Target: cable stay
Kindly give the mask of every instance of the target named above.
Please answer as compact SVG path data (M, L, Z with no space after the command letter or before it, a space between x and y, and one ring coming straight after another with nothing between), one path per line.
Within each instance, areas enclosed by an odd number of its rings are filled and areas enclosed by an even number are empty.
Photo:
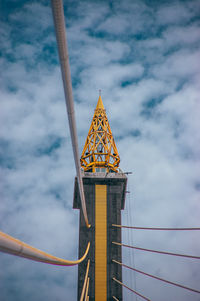
M6 253L29 259L36 261L55 265L66 266L71 266L76 265L82 262L86 257L89 251L90 245L90 241L88 244L84 255L79 259L75 261L71 261L59 258L45 252L44 252L13 237L0 231L0 251Z
M80 301L84 301L82 300L86 301L88 300L88 296L89 282L89 278L88 276L90 264L90 260L89 258L87 265L85 277L82 290L81 294ZM85 299L84 297L85 295Z
M139 296L145 300L150 301L152 301L141 294L134 290L130 288L124 284L120 281L118 280L114 277L112 279L116 282L129 290Z
M67 110L71 138L74 158L77 176L82 208L84 217L86 225L89 229L90 226L88 220L87 212L86 207L83 183L80 166L80 160L78 146L78 138L75 119L74 101L73 98L71 78L68 50L66 36L66 30L65 25L63 5L62 0L51 0L52 11L53 15L55 31L56 35L58 50L63 82L64 91Z
M144 251L156 253L168 255L170 255L182 257L194 259L200 259L200 256L196 256L190 255L180 254L168 252L155 250L142 248L134 246L131 246L124 244L116 242L111 242L116 245L130 248Z
M134 209L132 212L131 207L131 193L129 193L127 197L126 205L127 207L127 224L129 225L133 224L133 217ZM129 278L130 279L129 286L133 288L136 292L137 290L137 286L136 273L134 272L135 273L130 273ZM134 250L131 249L130 248L128 253L129 255L128 257L130 265L131 266L135 267L135 254ZM134 245L133 236L129 228L128 231L125 232L128 233L128 244L130 245ZM134 301L138 301L138 297L135 293L135 295ZM127 184L127 190L130 191L129 181Z
M87 301L89 297L88 295L89 285L90 278L88 276L87 282L85 296L85 300L83 301Z
M115 260L111 260L115 263L129 269L137 272L150 277L164 282L181 288L197 293L200 293L200 291L189 287L187 287L183 285L167 280L153 275L134 268L119 262Z
M119 301L119 299L118 299L114 296L113 295L113 299L117 301Z
M200 230L200 228L168 228L152 227L142 227L126 226L114 224L112 224L113 227L124 228L130 229L141 230L160 230L173 231L171 230L175 231L179 231L181 230L183 231L196 230Z

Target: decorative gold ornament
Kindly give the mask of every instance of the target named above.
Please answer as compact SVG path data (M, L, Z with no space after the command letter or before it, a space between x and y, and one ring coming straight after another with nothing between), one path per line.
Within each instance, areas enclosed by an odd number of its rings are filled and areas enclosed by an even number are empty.
M92 121L81 157L80 162L81 162L81 166L85 171L90 172L118 172L118 168L120 161L120 159L115 143L110 127L106 114L102 100L100 94L98 101L94 114Z

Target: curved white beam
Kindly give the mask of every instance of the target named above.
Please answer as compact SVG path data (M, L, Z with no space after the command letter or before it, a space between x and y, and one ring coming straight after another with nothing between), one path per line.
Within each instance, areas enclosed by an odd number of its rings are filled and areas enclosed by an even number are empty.
M87 248L83 257L78 260L72 261L67 260L56 257L31 246L11 236L0 231L0 251L6 253L7 253L21 257L22 257L36 261L37 261L50 264L64 266L71 266L76 265L82 262L86 257L89 251L90 246L90 242L88 243Z

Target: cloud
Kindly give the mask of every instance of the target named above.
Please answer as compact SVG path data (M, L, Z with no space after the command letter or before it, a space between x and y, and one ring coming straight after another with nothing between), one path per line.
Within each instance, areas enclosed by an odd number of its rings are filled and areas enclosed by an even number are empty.
M173 2L175 3L171 3L165 4L159 7L157 11L157 22L161 25L168 25L166 26L173 24L185 24L185 23L190 21L192 17L196 15L196 13L195 9L193 5L197 6L199 5L197 1L195 5L195 1L192 1L191 5L189 5L189 2L186 2L185 5L180 5L182 4L178 1Z
M10 21L16 25L17 32L23 28L23 30L21 33L24 38L32 39L37 40L39 35L40 38L42 34L43 36L43 31L47 30L50 25L51 27L52 23L52 14L50 8L50 7L34 2L32 3L26 4L24 5L22 10L17 10L12 14L10 16Z
M175 47L176 45L183 44L187 45L191 47L196 43L198 43L200 35L198 26L199 25L194 23L193 25L187 26L174 26L170 28L170 27L163 33L163 37L164 37L168 45L171 46Z
M187 77L195 76L198 72L199 70L199 66L198 62L200 57L200 51L198 48L197 50L189 51L181 50L176 52L170 56L164 61L162 65L155 66L152 73L157 76L157 77L166 79L169 78L174 78L183 79Z

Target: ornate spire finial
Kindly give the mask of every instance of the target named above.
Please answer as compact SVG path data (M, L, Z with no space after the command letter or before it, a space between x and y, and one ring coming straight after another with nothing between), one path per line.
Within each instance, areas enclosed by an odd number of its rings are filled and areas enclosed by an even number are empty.
M100 95L97 103L96 110L100 109L105 110L104 107L101 96Z
M84 169L84 170L89 172L104 171L118 172L118 168L120 159L114 140L110 127L103 104L101 97L99 94L99 97L93 118L83 150L80 161L81 161L81 165Z

